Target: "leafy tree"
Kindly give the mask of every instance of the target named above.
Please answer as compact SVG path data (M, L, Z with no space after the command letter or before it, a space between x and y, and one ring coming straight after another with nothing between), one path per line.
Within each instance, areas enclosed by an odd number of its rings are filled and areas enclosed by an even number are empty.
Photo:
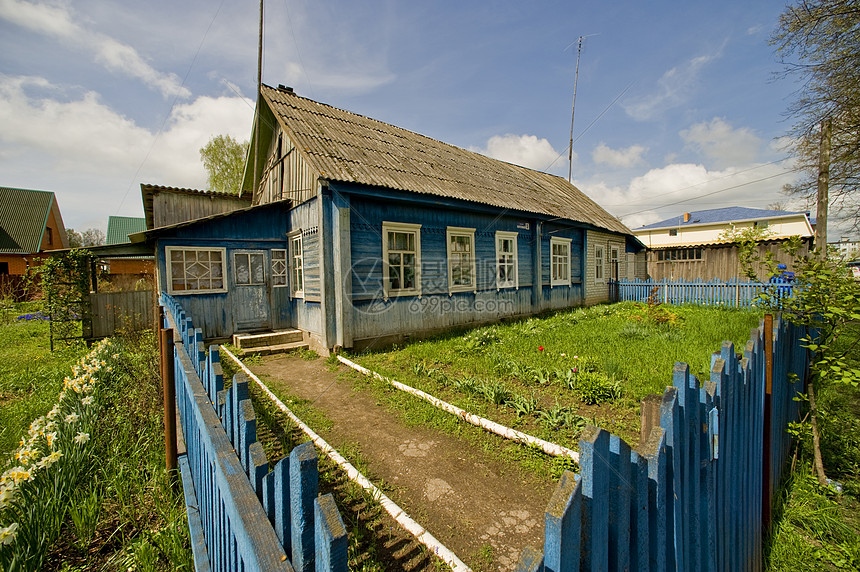
M229 135L217 135L210 139L208 143L200 150L201 159L208 174L208 180L209 190L222 193L238 193L243 173L245 161L249 146L249 142L240 143Z
M832 118L832 138L830 176L830 198L835 214L852 221L855 228L860 224L860 197L857 192L860 181L860 0L795 0L781 15L778 27L771 40L784 67L784 76L797 78L799 86L794 103L787 109L787 115L795 120L790 133L800 165L806 174L800 182L790 188L790 192L805 197L816 197L820 124L826 118Z
M94 228L87 229L80 233L71 228L67 228L66 231L68 238L70 248L78 248L92 246L97 246L105 244L106 238L104 232L98 229Z
M817 251L802 255L799 254L801 243L799 239L786 242L785 250L792 257L795 276L794 293L792 297L764 294L760 303L768 310L781 311L784 318L795 324L809 327L809 333L805 340L805 346L811 353L810 375L806 397L809 401L813 440L814 462L818 479L823 486L827 482L819 442L818 420L819 412L815 398L816 390L826 385L841 384L857 388L860 384L860 288L860 283L855 281L844 264ZM757 240L747 236L737 242L740 262L748 276L755 276L754 263L763 262L771 276L780 273L773 258L764 260L758 256Z

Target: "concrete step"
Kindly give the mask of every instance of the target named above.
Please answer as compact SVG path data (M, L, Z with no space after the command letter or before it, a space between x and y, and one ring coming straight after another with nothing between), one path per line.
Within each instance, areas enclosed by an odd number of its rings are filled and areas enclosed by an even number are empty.
M247 348L242 350L242 355L246 356L255 355L268 355L278 353L285 353L290 351L303 350L307 350L309 347L308 343L301 341L289 343L265 346L258 346Z
M245 350L261 347L275 346L304 341L302 330L294 329L255 334L233 334L233 345L240 349Z

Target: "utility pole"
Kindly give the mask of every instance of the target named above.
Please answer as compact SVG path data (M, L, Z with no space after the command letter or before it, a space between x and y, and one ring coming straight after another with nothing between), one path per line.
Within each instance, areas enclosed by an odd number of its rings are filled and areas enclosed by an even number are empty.
M827 257L827 219L828 213L831 142L832 134L832 118L826 118L821 125L821 134L819 156L819 166L817 192L817 212L814 245L823 259Z
M255 127L254 144L255 148L251 150L254 154L254 168L252 176L253 184L252 204L257 200L259 188L258 167L258 158L260 146L260 106L262 102L261 94L262 72L263 36L263 0L260 0L259 15L258 59L257 81L255 86L257 100L255 114Z
M569 183L572 183L572 161L573 139L575 103L578 79L578 73L581 53L582 43L585 36L580 36L578 40L577 61L575 71L575 77L573 93L573 98L571 120L569 151L569 172L568 179Z

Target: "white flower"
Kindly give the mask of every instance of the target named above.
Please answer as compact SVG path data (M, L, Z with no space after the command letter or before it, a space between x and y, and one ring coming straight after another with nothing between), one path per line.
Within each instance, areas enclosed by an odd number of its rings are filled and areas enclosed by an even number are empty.
M79 416L75 413L70 413L72 414L68 414L65 418L65 422L69 424L73 424L77 422L79 420Z
M19 527L18 523L12 523L9 527L0 528L0 545L6 545L10 544L14 541L17 531Z
M11 486L4 486L0 491L0 510L1 510L10 504L14 499L16 493L16 489Z
M92 405L94 401L94 397L90 395L82 399L82 404L87 405Z
M79 444L83 444L88 442L90 439L90 435L87 433L79 432L75 437L74 439L75 443Z

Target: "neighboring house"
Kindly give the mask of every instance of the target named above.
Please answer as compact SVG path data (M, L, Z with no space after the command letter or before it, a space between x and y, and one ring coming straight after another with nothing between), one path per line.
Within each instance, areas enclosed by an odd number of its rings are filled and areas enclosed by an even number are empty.
M68 247L68 239L54 192L0 187L0 275L22 276L27 274L28 269L41 263L45 252Z
M828 250L831 256L833 256L840 260L848 262L860 260L860 241L852 240L848 237L842 237L841 240L828 243Z
M715 279L726 280L743 277L738 262L738 251L734 243L725 238L725 233L732 230L739 231L752 227L763 230L767 237L761 241L760 248L762 252L770 251L782 262L790 264L790 258L783 253L780 247L791 235L803 237L807 250L813 238L813 226L807 213L757 209L742 207L728 207L685 213L662 221L637 228L633 232L647 248L647 274L653 279L692 280L699 279L707 281ZM760 274L764 272L764 268L758 268Z
M154 276L154 261L152 257L113 257L104 259L107 266L107 271L114 286L124 286L123 282L137 283L139 280ZM131 217L109 216L105 244L114 245L131 244L129 236L146 230L146 219L142 217Z
M625 278L635 277L634 257L644 249L628 228L563 178L495 160L397 127L297 96L290 88L262 86L259 114L260 140L253 136L242 191L254 195L251 207L147 231L131 239L155 243L160 288L178 299L208 338L226 337L236 332L297 327L315 347L324 351L338 346L360 348L502 319L609 300L609 280L614 272Z

